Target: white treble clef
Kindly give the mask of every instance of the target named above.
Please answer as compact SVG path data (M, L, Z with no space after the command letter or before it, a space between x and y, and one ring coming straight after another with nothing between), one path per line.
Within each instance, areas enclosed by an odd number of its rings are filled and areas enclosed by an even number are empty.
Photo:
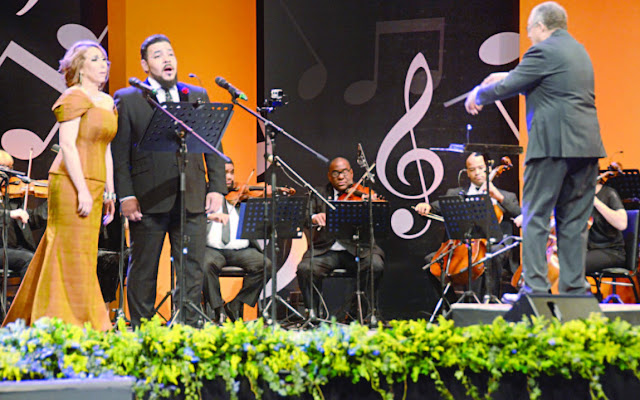
M381 182L387 190L399 197L407 199L423 199L428 202L428 195L434 192L442 181L444 173L444 168L441 160L435 153L427 149L417 147L413 129L425 115L431 103L433 92L433 81L427 61L422 53L417 53L410 65L406 75L404 89L404 99L406 112L387 134L381 145L377 155L377 172ZM396 169L398 177L403 184L411 186L405 175L406 168L411 162L416 162L421 185L421 193L415 194L402 193L394 188L389 182L386 172L386 165L393 149L408 132L412 143L413 149L404 154L398 161ZM420 232L410 235L405 234L412 228L414 222L412 213L405 208L396 209L391 218L391 226L394 232L401 238L410 239L418 237L424 233L430 226L430 221L425 226ZM409 100L410 88L414 76L419 69L426 71L427 79L425 90L415 104L411 106ZM428 162L433 169L433 181L427 189L421 165L421 160Z

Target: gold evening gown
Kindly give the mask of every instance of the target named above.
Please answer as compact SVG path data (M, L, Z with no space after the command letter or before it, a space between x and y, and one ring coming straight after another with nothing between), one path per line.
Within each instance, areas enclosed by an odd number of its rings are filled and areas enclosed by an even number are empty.
M88 321L94 329L105 330L112 328L101 292L96 272L99 234L102 217L103 194L106 176L105 152L117 129L117 112L96 106L84 92L76 87L66 90L52 108L59 123L80 117L79 131L76 142L83 174L93 200L93 206L88 217L80 217L77 212L77 191L68 174L61 152L49 170L48 215L47 227L3 324L23 318L29 326L40 317L57 317L69 323L82 326Z

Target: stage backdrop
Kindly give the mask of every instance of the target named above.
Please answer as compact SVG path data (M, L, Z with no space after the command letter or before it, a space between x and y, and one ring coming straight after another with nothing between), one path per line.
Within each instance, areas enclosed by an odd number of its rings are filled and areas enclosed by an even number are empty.
M376 163L374 189L389 200L392 212L391 222L392 232L381 244L386 253L380 304L384 317L425 316L437 299L436 291L423 269L423 256L439 248L444 236L444 224L420 218L409 207L421 201L433 201L458 184L459 171L464 167L465 155L435 149L465 143L517 144L518 100L505 101L503 113L495 106L486 107L482 119L465 114L462 101L447 107L445 103L469 91L489 73L514 68L519 56L519 2L383 1L315 2L309 1L265 0L264 12L265 94L274 88L282 88L289 98L289 104L277 110L271 118L300 140L328 158L343 156L350 160L356 180L365 172L356 164L357 144L361 143L369 164ZM279 135L276 152L306 179L317 185L327 184L327 166L289 139ZM518 192L518 157L512 157L514 168L495 181L502 188Z

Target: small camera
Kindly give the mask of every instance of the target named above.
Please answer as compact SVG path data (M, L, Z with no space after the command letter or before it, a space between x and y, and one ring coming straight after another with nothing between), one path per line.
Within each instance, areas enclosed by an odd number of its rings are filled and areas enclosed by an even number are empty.
M282 89L272 89L271 92L271 99L275 101L280 101L283 99L284 93Z

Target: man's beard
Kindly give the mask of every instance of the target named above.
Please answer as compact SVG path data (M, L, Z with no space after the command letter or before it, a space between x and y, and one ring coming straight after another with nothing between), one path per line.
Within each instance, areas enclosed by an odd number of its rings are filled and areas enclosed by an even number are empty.
M168 81L164 79L160 76L156 76L152 75L150 76L155 80L164 88L170 88L174 87L177 83L178 79L176 74L174 78L172 80Z

